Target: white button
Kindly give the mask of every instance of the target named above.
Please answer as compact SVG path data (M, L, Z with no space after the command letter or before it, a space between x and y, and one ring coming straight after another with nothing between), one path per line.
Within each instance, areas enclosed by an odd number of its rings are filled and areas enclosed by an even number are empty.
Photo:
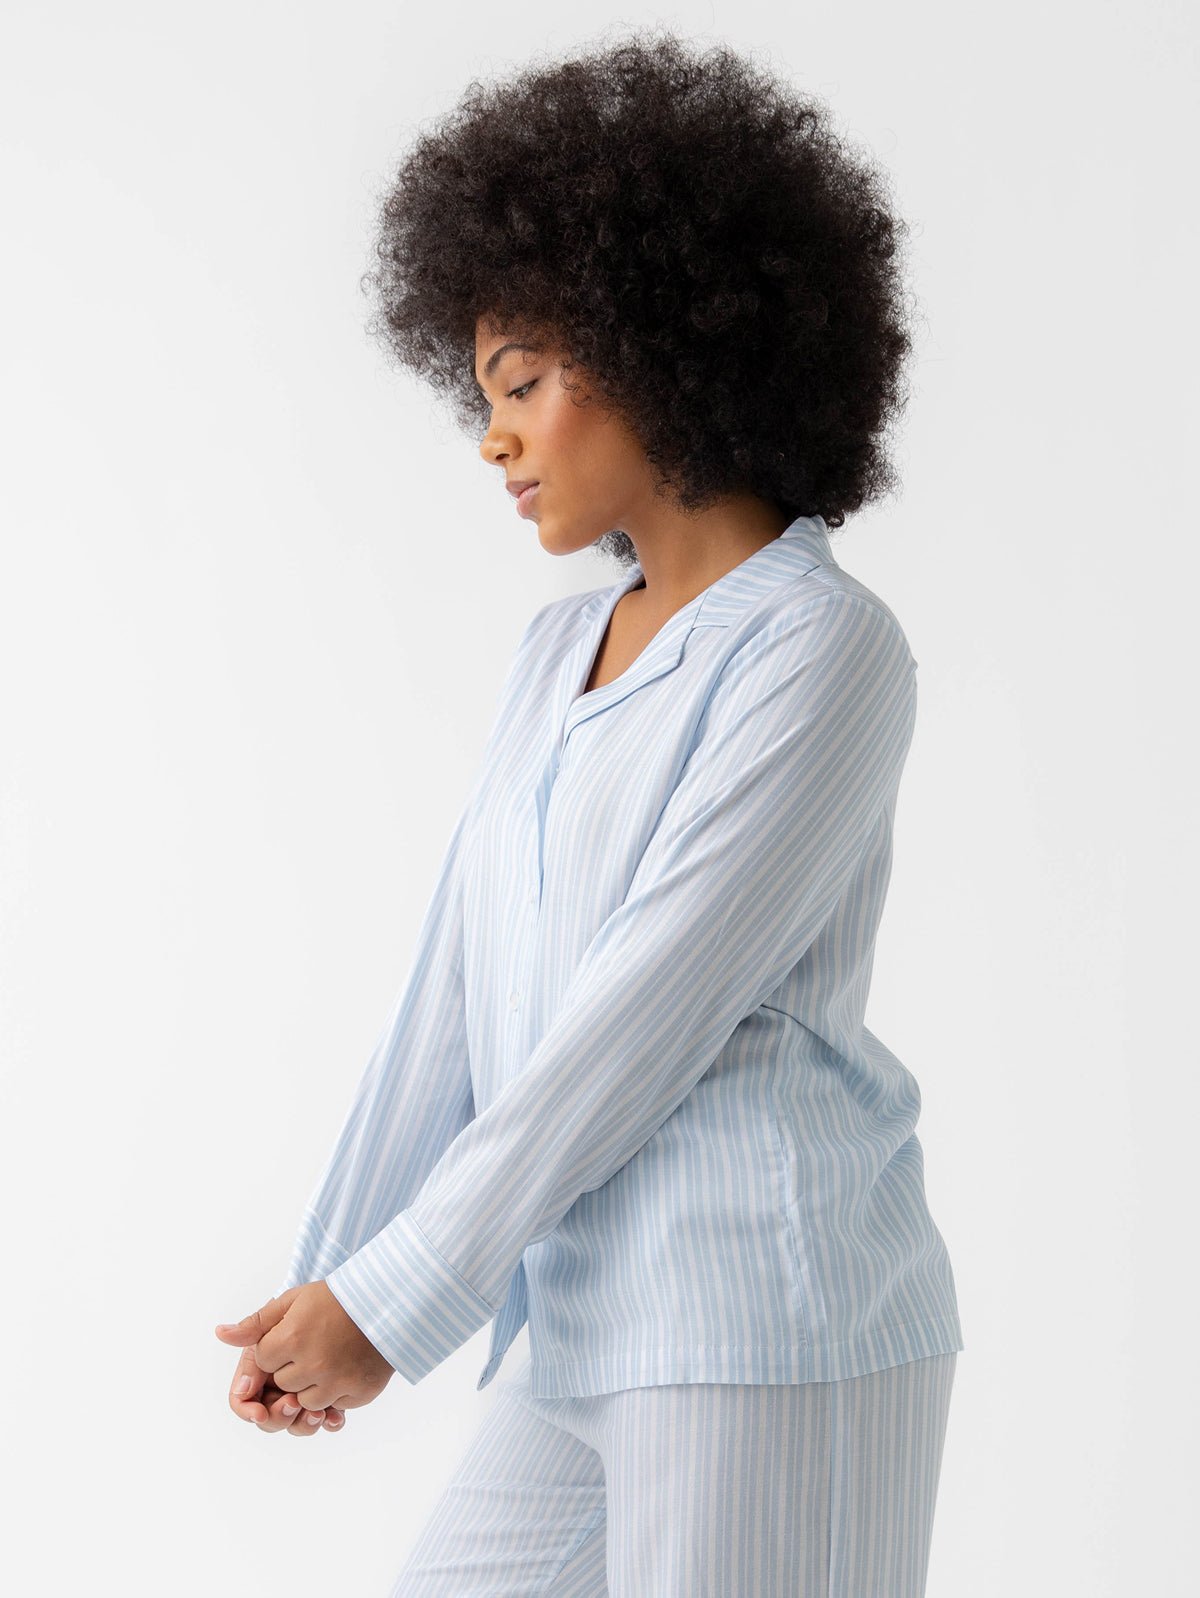
M515 1009L519 1006L520 993L514 990L509 996L509 1000L510 1008Z

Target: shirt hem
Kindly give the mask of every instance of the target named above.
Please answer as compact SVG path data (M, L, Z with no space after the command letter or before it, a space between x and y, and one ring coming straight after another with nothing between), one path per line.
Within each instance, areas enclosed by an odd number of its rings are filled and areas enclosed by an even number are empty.
M542 1360L531 1343L530 1390L535 1398L581 1397L640 1387L693 1382L787 1385L843 1380L930 1356L961 1352L965 1347L958 1318L906 1323L893 1323L839 1342L799 1347L772 1355L757 1347L736 1345L703 1345L681 1350L677 1344L643 1348L633 1345L597 1360Z

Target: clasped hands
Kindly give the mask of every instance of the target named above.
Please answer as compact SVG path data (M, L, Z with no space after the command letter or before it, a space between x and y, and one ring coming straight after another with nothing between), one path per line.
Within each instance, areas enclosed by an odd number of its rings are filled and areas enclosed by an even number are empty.
M243 1348L228 1399L235 1413L269 1431L287 1430L295 1435L310 1435L319 1429L338 1430L343 1423L345 1410L367 1404L381 1393L395 1371L350 1317L324 1281L320 1280L288 1289L236 1323L217 1325L216 1334L225 1344Z

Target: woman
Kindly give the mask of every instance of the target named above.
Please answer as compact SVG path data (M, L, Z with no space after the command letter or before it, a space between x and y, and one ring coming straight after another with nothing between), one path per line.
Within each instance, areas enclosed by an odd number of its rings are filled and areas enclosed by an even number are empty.
M894 483L883 449L909 347L895 262L900 232L880 176L848 153L819 112L723 49L696 58L669 34L537 69L491 91L479 88L408 158L382 208L375 327L399 361L451 396L549 553L601 548L622 570L617 582L543 606L528 624L506 678L480 773L452 835L411 967L308 1208L280 1296L246 1329L237 1410L264 1427L306 1435L377 1393L396 1370L414 1383L494 1317L484 1387L527 1322L531 1356L507 1380L397 1581L393 1597L432 1593L913 1596L922 1592L960 1326L951 1265L925 1202L917 1082L862 1022L889 871L895 801L916 713L915 661L893 612L834 560L828 531Z

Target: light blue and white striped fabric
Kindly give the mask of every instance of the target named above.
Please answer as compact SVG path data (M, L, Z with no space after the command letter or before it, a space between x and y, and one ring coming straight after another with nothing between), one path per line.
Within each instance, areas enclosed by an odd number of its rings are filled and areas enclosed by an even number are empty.
M281 1290L319 1277L399 1374L414 1384L495 1316L483 1388L527 1319L535 1396L588 1395L673 1382L791 1383L835 1380L962 1347L951 1261L926 1205L916 1079L863 1024L875 941L890 872L894 807L916 712L916 663L892 611L834 560L824 520L804 516L673 615L629 668L609 684L583 692L616 601L643 580L635 565L616 583L542 606L518 643L476 783L454 828L406 981L374 1048L307 1210Z
M838 1382L793 1384L673 1383L580 1397L536 1398L529 1390L529 1361L504 1380L406 1558L388 1598L461 1598L467 1593L503 1598L816 1598L923 1598L957 1353L912 1361Z

